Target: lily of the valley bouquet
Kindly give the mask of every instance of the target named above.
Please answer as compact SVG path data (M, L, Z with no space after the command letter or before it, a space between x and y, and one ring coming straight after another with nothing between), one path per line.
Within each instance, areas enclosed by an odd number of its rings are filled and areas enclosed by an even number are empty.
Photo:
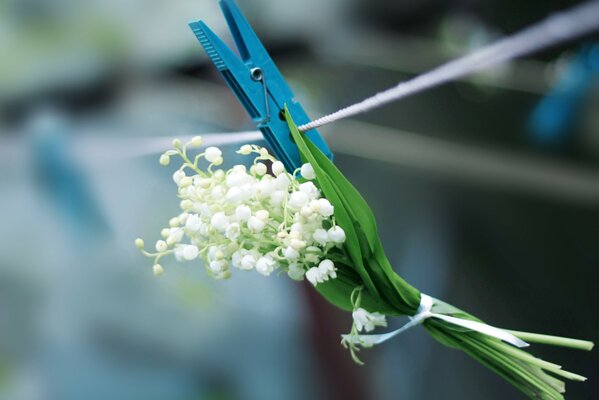
M356 362L360 362L356 354L360 347L369 347L383 342L420 323L439 343L463 351L505 379L532 399L563 399L565 388L564 380L584 381L585 377L563 370L559 365L542 360L521 349L530 342L588 350L594 346L590 342L544 335L498 329L451 305L422 293L395 273L383 250L372 211L359 193L327 157L299 131L287 113L289 127L305 164L295 171L289 171L264 148L254 145L243 145L238 154L254 157L250 169L238 164L227 170L219 168L223 162L221 150L211 146L193 157L188 150L201 147L201 137L196 137L185 145L175 139L172 149L160 156L160 164L168 165L174 155L182 159L182 166L172 175L178 189L182 212L169 221L169 226L163 229L153 251L145 251L143 240L137 239L136 244L145 255L154 258L153 272L158 276L164 272L160 262L163 257L173 254L177 261L186 262L202 261L209 275L217 279L228 279L234 270L254 271L265 276L283 272L292 279L300 281L306 279L331 303L352 313L353 323L349 334L342 336L342 344L348 348ZM398 330L381 335L367 334L376 328L386 326L386 317L409 316L411 321Z

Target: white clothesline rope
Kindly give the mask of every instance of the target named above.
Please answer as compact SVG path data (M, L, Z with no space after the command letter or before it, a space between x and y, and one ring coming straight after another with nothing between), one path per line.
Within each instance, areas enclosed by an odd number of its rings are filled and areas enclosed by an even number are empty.
M591 1L566 11L555 14L540 22L515 34L486 47L475 51L465 56L442 65L428 72L390 88L362 101L298 127L300 131L304 132L330 123L342 119L357 115L408 96L478 71L524 55L529 54L590 33L599 29L599 1Z

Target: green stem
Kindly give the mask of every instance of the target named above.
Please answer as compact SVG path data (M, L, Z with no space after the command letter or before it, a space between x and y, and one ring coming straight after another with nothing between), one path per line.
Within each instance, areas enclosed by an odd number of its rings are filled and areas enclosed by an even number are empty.
M548 335L517 331L508 330L506 331L523 340L528 342L558 346L589 351L594 347L594 343L590 341L581 340Z

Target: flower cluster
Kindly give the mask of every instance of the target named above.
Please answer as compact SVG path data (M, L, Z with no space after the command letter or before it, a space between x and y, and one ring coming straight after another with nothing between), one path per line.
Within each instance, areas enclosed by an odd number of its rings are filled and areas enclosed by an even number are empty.
M160 157L160 165L170 165L171 157L179 156L184 164L172 175L179 192L181 213L169 221L169 226L161 230L162 239L155 243L156 252L146 252L142 238L136 240L136 246L146 255L154 258L154 273L158 275L165 272L159 262L162 257L172 254L179 261L202 259L209 274L218 280L231 277L231 267L243 270L253 270L267 276L277 270L286 272L292 279L301 280L305 277L314 285L336 277L336 269L333 259L344 256L345 231L335 224L333 207L311 180L316 177L310 163L291 173L286 171L283 164L270 155L266 149L255 145L243 145L237 153L255 156L250 169L243 165L237 165L227 171L215 168L223 163L222 151L216 147L209 147L192 159L188 155L188 149L200 147L203 139L196 137L184 145L178 140L173 141L173 149L166 152ZM208 164L207 168L201 169L198 164L204 159Z

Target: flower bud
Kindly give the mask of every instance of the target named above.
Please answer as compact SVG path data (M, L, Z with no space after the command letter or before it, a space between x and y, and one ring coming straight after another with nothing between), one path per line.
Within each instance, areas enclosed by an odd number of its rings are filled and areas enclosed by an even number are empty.
M273 206L280 206L283 202L284 201L287 194L287 192L282 190L277 190L270 194L270 201Z
M212 197L214 200L218 200L222 199L225 195L224 188L221 186L215 186L211 191L210 193Z
M302 249L306 247L306 243L305 241L293 238L292 238L290 242L290 246L298 250Z
M179 182L179 186L182 188L187 187L191 185L192 185L193 181L191 177L183 177Z
M319 213L324 217L328 217L334 214L334 208L333 206L327 199L321 198L322 199L318 199L319 208L318 209Z
M310 163L306 163L301 166L300 172L302 177L307 180L312 180L316 178L315 172L311 164Z
M181 147L181 143L180 139L176 138L172 140L172 146L175 148L179 148Z
M225 232L225 236L229 239L234 241L235 240L240 236L241 230L240 225L237 223L231 223L228 227Z
M163 267L159 264L154 264L153 267L153 273L155 276L159 276L163 274L164 272L164 271Z
M162 154L159 159L159 161L160 165L164 166L168 166L170 162L170 157L166 154Z
M264 157L267 157L269 154L268 150L266 148L263 147L259 149L260 156Z
M255 174L259 176L263 176L267 172L267 168L265 164L263 163L258 163L253 166Z
M276 178L274 182L275 189L287 191L291 182L290 179L287 174L282 174L277 177Z
M265 226L265 222L255 216L251 216L248 221L247 224L249 229L254 232L257 233L261 232L264 228Z
M289 263L288 276L292 279L297 281L301 281L304 279L305 271L302 267L295 263L291 263L290 265Z
M238 152L239 154L244 155L248 155L251 153L252 149L251 145L247 144L242 146L241 147Z
M339 226L334 226L329 229L328 232L329 237L333 242L338 243L342 243L345 241L346 237L344 230Z
M158 240L155 245L155 247L158 252L162 252L166 251L168 247L166 242L163 240Z
M299 190L304 193L311 199L313 199L319 196L319 191L317 187L315 186L313 182L306 182L299 185Z
M214 273L221 273L225 271L227 267L227 264L225 260L214 260L216 261L211 261L209 264L209 269Z
M178 217L174 217L169 220L169 226L172 227L178 227L180 225L180 221Z
M238 187L231 187L227 192L225 198L228 202L235 203L242 201L243 197L243 191Z
M188 230L192 232L196 232L200 230L201 224L201 220L199 216L195 214L191 214L188 218L185 225Z
M173 180L178 186L180 182L186 175L185 172L182 170L177 170L173 175Z
M183 250L183 258L188 261L194 260L194 259L198 257L199 253L199 249L194 245L186 245Z
M240 221L246 221L250 218L251 214L251 208L246 205L241 205L236 208L235 213L236 218Z
M255 267L257 261L254 255L250 254L246 254L248 255L243 256L240 263L240 269L249 270L250 270Z
M300 255L298 251L294 248L290 246L285 248L284 248L282 252L283 255L287 260L292 261L298 259Z
M139 250L143 249L145 244L144 245L144 240L140 238L136 238L138 239L135 239L135 245Z
M161 235L163 238L167 238L170 234L170 230L169 228L165 228L161 230Z
M188 199L185 199L180 202L180 208L183 210L190 210L192 209L194 205L192 201Z
M194 148L197 148L201 146L202 142L202 137L200 136L194 136L189 143L190 146Z
M308 204L309 200L307 195L306 194L306 193L299 191L295 191L297 192L292 192L289 198L288 204L292 207L296 209L300 209L304 206Z
M183 238L185 232L181 229L177 228L175 229L171 229L169 235L166 240L167 245L171 246L175 244L180 242Z
M220 170L215 171L213 175L213 176L216 180L220 181L225 178L225 173L222 169L218 169Z
M278 176L284 172L285 172L285 168L283 163L280 161L275 161L272 165L272 171L275 176Z
M263 221L267 221L269 217L269 212L265 210L260 210L255 213L255 216Z
M276 266L276 263L269 255L262 257L258 260L257 260L255 268L256 268L256 271L263 275L267 276L271 274L274 270Z
M313 213L312 209L308 206L303 206L300 211L300 215L306 218L309 218Z
M188 212L184 212L180 214L178 218L179 218L180 224L185 224L190 214L186 213Z
M310 201L309 205L310 209L314 212L318 212L320 207L319 204L318 199L314 199Z
M213 163L216 167L217 166L221 165L224 161L222 157L218 157L216 160L215 159Z
M222 152L219 148L215 147L208 147L205 152L205 156L206 160L212 163L213 163L218 160L222 156Z
M195 179L194 184L197 186L201 188L207 188L212 184L213 180L209 178L200 178L196 180Z
M212 228L220 232L225 232L229 225L229 220L227 216L222 212L216 212L211 218L210 224Z
M315 241L321 245L325 245L329 240L329 236L327 232L323 229L317 229L313 234L312 236Z

